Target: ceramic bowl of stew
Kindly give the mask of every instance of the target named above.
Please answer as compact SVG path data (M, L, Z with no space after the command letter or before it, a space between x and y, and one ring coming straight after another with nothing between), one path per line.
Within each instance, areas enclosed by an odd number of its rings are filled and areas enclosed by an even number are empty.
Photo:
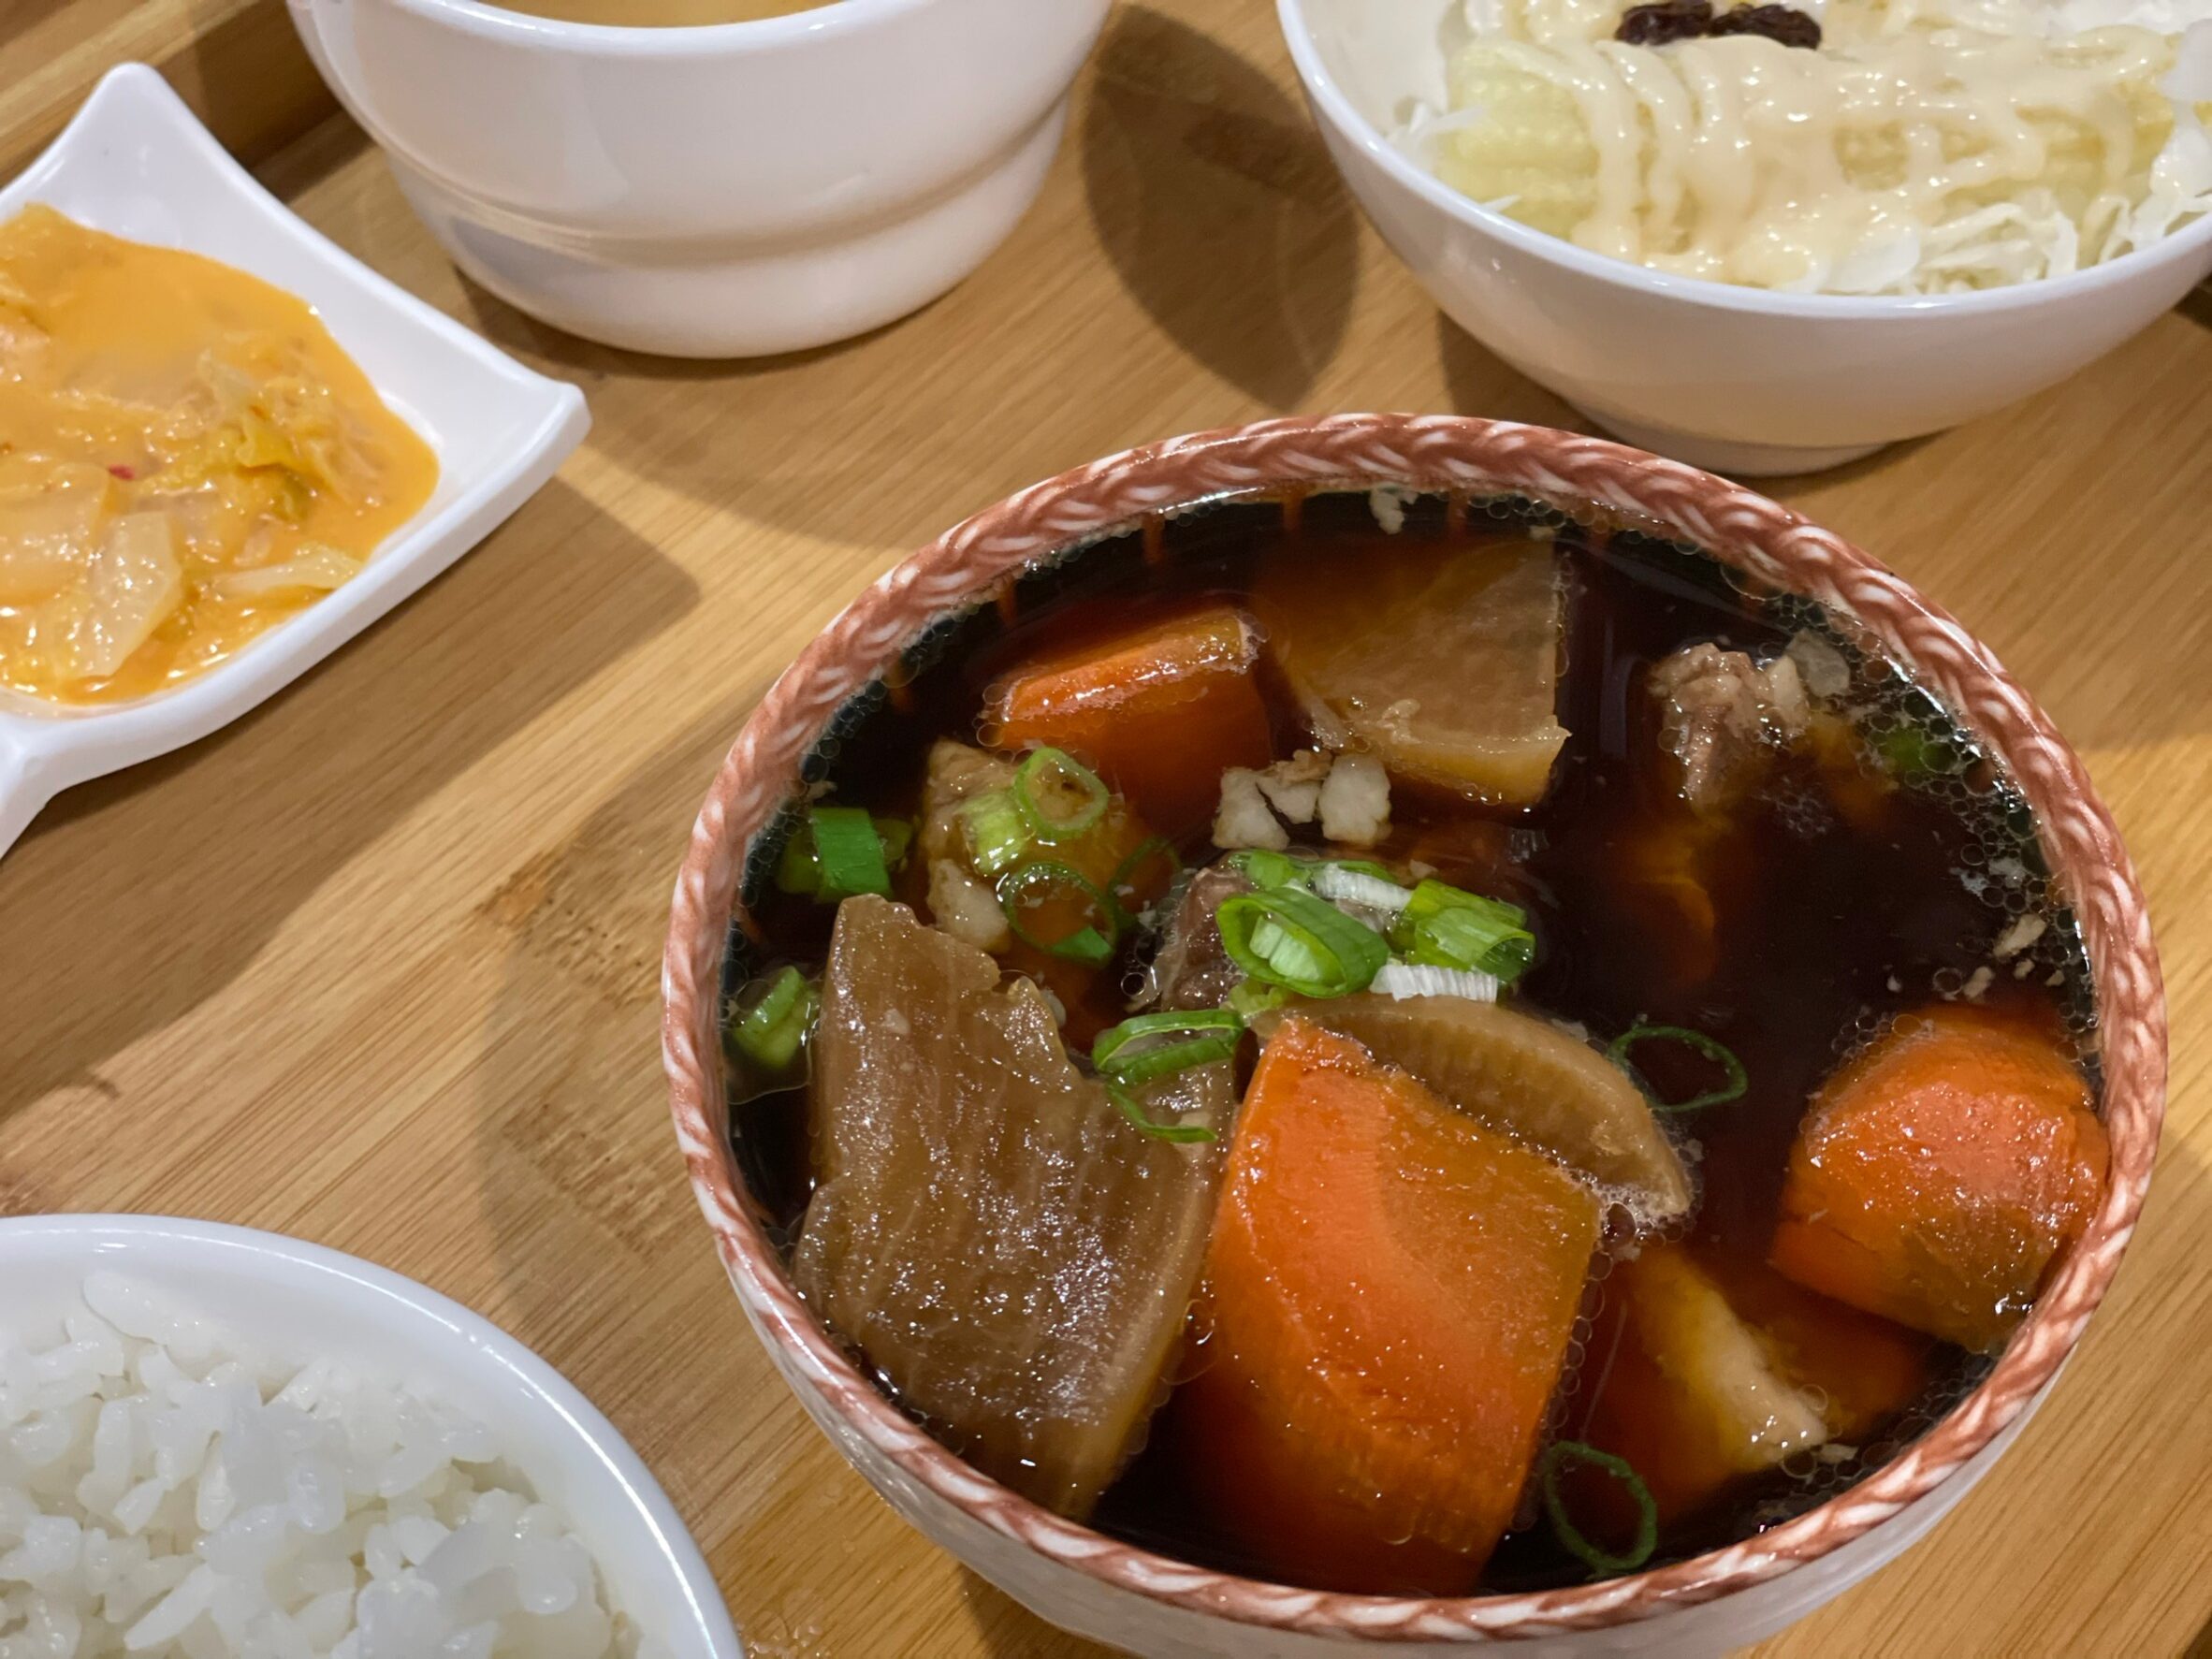
M1506 1638L1533 1653L1718 1654L1772 1634L1871 1573L1930 1530L2010 1447L2049 1389L2113 1279L2147 1186L2163 1112L2166 1028L2162 986L2142 893L2113 822L2073 749L1997 660L1949 615L1867 553L1774 502L1684 465L1577 433L1450 416L1351 415L1280 420L1151 444L1036 485L960 524L891 571L839 615L777 681L745 724L706 796L679 874L664 965L663 1048L676 1127L693 1190L745 1315L796 1398L854 1467L916 1528L1046 1621L1142 1655L1337 1655L1352 1645L1443 1652ZM1288 535L1347 495L1393 531L1414 501L1440 502L1433 522L1456 527L1504 502L1593 547L1637 536L1715 560L1734 591L1819 608L1898 665L2034 816L2030 838L2076 942L2084 1050L2110 1162L2083 1223L2053 1257L2035 1294L1953 1393L1853 1468L1788 1509L1608 1576L1462 1594L1390 1594L1300 1587L1218 1560L1186 1560L1118 1521L1111 1502L1091 1525L1063 1518L956 1455L897 1404L795 1287L789 1213L734 1141L724 1031L736 959L757 950L773 906L778 830L852 741L854 712L898 706L917 641L941 636L948 617L1006 615L1041 571L1080 566L1088 550L1125 545L1171 563L1186 529L1227 506L1273 515Z

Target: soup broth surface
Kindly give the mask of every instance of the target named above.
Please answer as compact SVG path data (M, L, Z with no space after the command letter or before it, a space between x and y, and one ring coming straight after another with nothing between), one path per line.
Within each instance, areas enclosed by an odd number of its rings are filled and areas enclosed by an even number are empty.
M941 625L910 651L903 684L851 704L807 773L877 814L914 812L932 740L976 741L986 691L1011 664L1203 602L1245 604L1277 560L1322 561L1357 583L1392 561L1446 560L1535 533L1556 546L1567 599L1557 717L1570 734L1538 805L1506 810L1401 786L1380 856L1408 859L1525 909L1538 943L1517 998L1600 1039L1643 1024L1695 1027L1728 1046L1749 1080L1742 1096L1669 1125L1695 1171L1702 1201L1676 1239L1720 1273L1762 1272L1793 1139L1821 1082L1902 1011L1955 998L2009 1011L2054 1034L2094 1083L2093 1007L2077 927L2048 877L2028 809L2009 781L1933 700L1809 600L1754 591L1712 559L1637 534L1594 530L1526 502L1392 502L1403 527L1386 534L1366 495L1323 494L1299 501L1234 502L1108 541L1021 579L997 602ZM1636 877L1680 829L1681 807L1643 677L1662 659L1701 642L1769 659L1808 633L1847 668L1866 789L1794 755L1729 818L1710 881L1714 950L1709 970L1684 967L1681 925ZM1983 1356L1915 1337L1923 1387L1861 1438L1744 1477L1663 1525L1653 1564L1724 1544L1813 1506L1896 1454L1987 1371ZM1152 1421L1143 1448L1092 1517L1101 1529L1181 1559L1266 1577L1237 1537L1207 1523L1180 1393ZM736 1104L731 1118L739 1164L777 1222L795 1230L813 1187L804 1092L787 1090ZM745 886L760 936L733 935L731 990L769 964L822 962L833 912L775 890L772 850L757 850ZM1602 1254L1549 1424L1556 1436L1577 1439L1606 1407L1608 1387L1643 1387L1612 1361L1619 1335ZM1481 1584L1501 1591L1583 1582L1591 1570L1542 1526L1531 1489L1521 1520L1492 1555ZM1681 1055L1653 1057L1652 1083L1681 1099L1711 1083ZM1205 822L1157 825L1193 867L1217 858ZM1307 719L1283 684L1268 681L1269 711L1286 755ZM1175 1376L1186 1380L1209 1364L1202 1310ZM2030 914L2043 922L2030 948L2000 956L1999 942ZM1805 1336L1849 1342L1862 1315L1836 1306L1833 1330ZM1113 967L1139 969L1151 946L1137 941ZM1410 1577L1398 1592L1449 1593Z

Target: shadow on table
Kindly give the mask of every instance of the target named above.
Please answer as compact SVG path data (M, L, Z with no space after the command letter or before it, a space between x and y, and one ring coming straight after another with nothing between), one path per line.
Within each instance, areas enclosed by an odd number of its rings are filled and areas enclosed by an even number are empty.
M2190 291L2177 305L2176 309L2185 319L2208 331L2212 331L2212 279L2208 279ZM2212 1652L2212 1644L2208 1644L2207 1651Z
M1435 313L1436 346L1453 413L1494 419L1520 421L1578 431L1595 432L1598 429L1559 397L1502 361L1440 310Z
M1311 123L1267 75L1206 35L1147 7L1117 9L1102 40L1080 138L1088 206L1100 241L1123 282L1162 330L1210 371L1275 411L1298 410L1343 342L1358 279L1359 243L1355 209Z
M924 543L956 518L1089 452L1030 466L1005 440L975 421L946 419L947 400L987 404L978 383L1017 380L1031 371L1021 360L977 354L924 327L930 313L959 300L961 290L867 335L809 350L751 359L691 360L633 353L584 341L529 316L461 276L468 322L495 343L552 375L579 383L592 405L595 427L586 444L634 474L677 490L731 520L778 526L825 541L904 550Z
M712 1251L675 1144L659 1054L660 968L676 871L703 798L742 720L765 689L766 680L735 686L711 710L648 753L568 838L522 864L479 910L476 922L504 938L502 979L480 1036L475 1135L484 1208L508 1300L510 1328L533 1346L571 1356L593 1338L595 1312L578 1288L541 1272L550 1228L572 1228L580 1212L615 1249L633 1257L636 1279L664 1281L671 1260L710 1261ZM698 1312L696 1330L714 1330L717 1341L749 1342L727 1297Z
M101 1075L104 1061L221 991L334 871L546 708L688 611L697 592L684 574L557 480L431 587L268 703L202 743L61 794L0 866L0 1117L59 1087L113 1096ZM260 1037L274 1038L285 1016L272 1009Z

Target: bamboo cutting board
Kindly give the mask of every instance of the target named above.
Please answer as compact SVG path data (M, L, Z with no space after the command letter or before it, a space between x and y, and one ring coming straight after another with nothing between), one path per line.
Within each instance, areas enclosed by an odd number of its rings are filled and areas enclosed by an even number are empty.
M1574 424L1570 412L1445 324L1349 204L1308 124L1268 7L1244 0L1168 0L1117 11L1042 202L975 279L923 314L851 345L746 366L661 363L590 347L540 327L459 281L407 211L377 154L336 119L269 156L263 177L342 246L591 399L597 429L556 481L451 575L258 712L192 749L64 795L0 868L0 1212L138 1209L292 1231L387 1263L477 1307L541 1350L610 1412L690 1519L761 1659L1073 1659L1098 1651L1052 1632L907 1530L810 1428L743 1327L682 1178L659 1074L657 964L674 867L713 766L768 679L858 588L944 525L1028 482L1141 440L1288 411L1398 407ZM2178 1044L2162 1166L2126 1267L2074 1363L2005 1463L1910 1556L1758 1652L1765 1659L2173 1656L2212 1622L2212 1094L2199 1036L2212 1013L2212 310L2200 296L2106 362L2015 411L1774 492L1893 562L1980 631L2079 744L2131 840L2159 918ZM22 62L29 29L70 27L73 87L123 55L184 56L208 4L18 0L0 26L0 65ZM273 68L257 90L210 83L219 126L258 151L319 107L259 1L224 3ZM19 75L0 89L0 153L51 119Z

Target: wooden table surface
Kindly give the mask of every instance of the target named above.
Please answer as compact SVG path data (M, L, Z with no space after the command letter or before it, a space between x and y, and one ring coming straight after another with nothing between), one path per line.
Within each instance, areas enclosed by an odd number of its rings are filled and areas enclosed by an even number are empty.
M738 367L651 362L561 338L467 286L439 255L358 132L335 120L269 161L264 177L341 245L591 398L597 429L559 478L452 574L260 710L192 749L63 795L0 868L0 1212L117 1210L203 1215L299 1234L389 1264L481 1310L546 1355L612 1415L689 1518L761 1659L1089 1655L910 1534L810 1428L746 1332L681 1175L657 1061L658 964L674 867L715 763L773 674L864 583L946 524L1030 481L1138 441L1283 412L1394 407L1572 424L1571 413L1447 325L1358 216L1306 122L1271 13L1256 0L1184 0L1117 11L1041 203L978 275L922 315L849 346ZM2212 1010L2212 311L2200 297L2087 374L2012 412L1774 492L1889 560L1960 613L2037 691L2078 746L2128 835L2158 917L2178 1045L2161 1172L2117 1286L2059 1387L2003 1465L1911 1555L1760 1651L1769 1657L2180 1654L2212 1622L2211 1097L2199 1034Z

